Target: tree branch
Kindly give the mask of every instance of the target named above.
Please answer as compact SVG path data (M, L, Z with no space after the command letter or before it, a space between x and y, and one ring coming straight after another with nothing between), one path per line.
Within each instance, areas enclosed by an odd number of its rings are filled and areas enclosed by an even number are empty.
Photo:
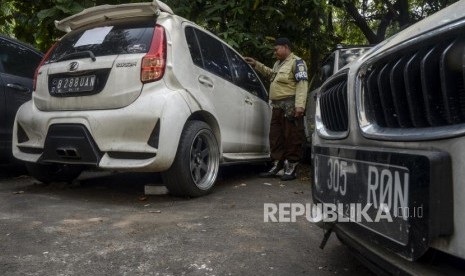
M355 22L356 25L358 26L369 42L371 44L375 44L381 41L375 33L373 32L365 18L360 14L353 1L344 1L342 4L348 14L352 17Z

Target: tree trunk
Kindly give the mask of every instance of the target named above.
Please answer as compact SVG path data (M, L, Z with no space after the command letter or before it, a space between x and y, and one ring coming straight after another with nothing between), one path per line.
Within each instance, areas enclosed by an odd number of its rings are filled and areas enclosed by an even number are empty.
M370 44L376 44L380 42L379 38L372 30L368 24L366 20L359 12L357 8L353 2L345 1L344 0L343 5L345 8L347 13L354 19L354 23L358 26L367 39Z

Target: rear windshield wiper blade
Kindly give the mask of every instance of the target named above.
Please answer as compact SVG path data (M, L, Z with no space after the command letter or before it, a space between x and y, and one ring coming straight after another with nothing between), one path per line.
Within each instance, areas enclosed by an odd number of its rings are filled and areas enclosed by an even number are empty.
M74 58L85 57L87 56L91 58L91 60L95 62L96 60L96 58L92 51L88 50L89 51L83 51L71 53L61 57L56 60L56 62L62 61L65 60L73 59Z

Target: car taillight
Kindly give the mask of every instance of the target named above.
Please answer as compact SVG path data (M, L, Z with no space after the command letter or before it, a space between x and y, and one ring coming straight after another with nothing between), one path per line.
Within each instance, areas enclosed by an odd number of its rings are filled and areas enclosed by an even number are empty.
M33 80L33 91L36 91L36 87L37 81L38 73L41 67L48 59L51 53L56 46L58 42L55 42L52 46L47 52L39 64L35 71L34 77Z
M160 80L163 76L165 71L166 61L166 42L165 31L163 27L159 25L156 25L150 48L147 54L143 57L142 61L141 70L141 79L142 83L146 83L155 81Z

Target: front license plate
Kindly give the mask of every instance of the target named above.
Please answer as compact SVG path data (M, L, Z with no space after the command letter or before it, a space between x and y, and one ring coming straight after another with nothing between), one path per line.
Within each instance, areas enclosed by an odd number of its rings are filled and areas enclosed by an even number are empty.
M312 192L315 201L323 204L324 209L336 214L337 219L336 223L357 232L362 237L390 249L411 260L419 258L428 249L433 238L438 236L451 235L453 227L452 186L450 157L444 152L410 151L397 149L385 150L366 150L332 147L322 147L314 146L314 178Z
M70 93L81 92L86 92L93 91L95 85L96 75L86 75L84 76L57 78L53 79L52 82L51 93L56 94Z
M352 159L321 155L317 154L315 158L316 186L319 196L324 202L334 204L338 213L354 222L358 223L383 236L403 245L408 244L408 216L403 216L409 209L409 190L410 170L406 167ZM423 207L419 205L416 210L422 211Z

